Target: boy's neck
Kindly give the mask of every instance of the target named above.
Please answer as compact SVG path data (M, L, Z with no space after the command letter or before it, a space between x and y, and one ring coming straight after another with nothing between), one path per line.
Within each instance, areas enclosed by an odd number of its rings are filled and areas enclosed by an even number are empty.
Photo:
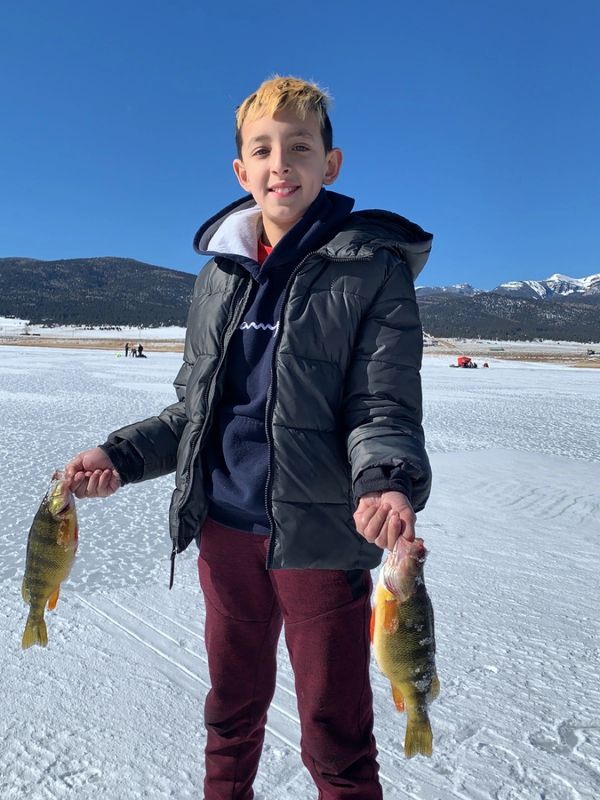
M276 227L270 226L268 230L265 226L264 219L261 219L261 240L266 246L275 247L288 231L286 230L282 230Z

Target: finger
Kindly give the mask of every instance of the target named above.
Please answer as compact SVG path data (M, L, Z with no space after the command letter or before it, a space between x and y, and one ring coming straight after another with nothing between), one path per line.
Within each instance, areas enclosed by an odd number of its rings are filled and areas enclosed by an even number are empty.
M415 537L416 516L411 507L399 510L398 512L401 523L401 530L400 534L405 540L410 542L414 541Z
M358 502L356 512L362 513L369 508L375 508L375 509L379 506L380 502L381 493L368 493L361 496Z
M98 496L105 497L112 493L111 487L110 485L112 477L112 471L108 469L102 471L98 481Z
M65 487L75 494L81 486L84 480L85 482L85 477L83 473L75 473L71 478L65 480Z
M387 543L386 547L391 551L393 551L397 541L401 537L403 530L403 521L400 515L397 511L393 511L389 518Z
M73 473L77 471L81 468L81 460L79 456L75 456L65 465L64 470L65 474Z
M77 469L73 474L71 478L71 485L75 485L75 486L79 485L82 481L86 479L85 473L82 469Z
M120 478L115 470L107 469L103 475L101 479L106 481L104 492L102 496L109 496L113 494L121 486Z
M380 535L381 529L387 518L390 508L389 504L385 504L380 506L372 516L370 520L366 526L363 534L368 541L374 543L378 536Z
M388 514L381 527L379 534L373 543L382 549L386 548L388 545L389 527L392 519L392 515Z
M361 511L357 510L354 515L355 523L358 531L364 535L365 529L377 511L377 506L369 506Z
M357 524L357 528L361 534L365 535L368 526L378 511L378 507L374 506L365 509L359 516Z
M90 474L90 475L86 492L87 497L98 497L98 482L100 477L101 471L97 470Z
M404 519L404 524L403 528L402 535L407 541L412 542L415 540L415 531L416 519L414 514L410 514L407 518Z
M88 496L87 493L88 480L84 475L77 484L77 488L72 490L73 493L77 498L82 499Z
M64 475L65 485L70 489L73 483L73 479L80 471L80 467L76 464L69 464L65 466L63 471Z
M119 474L116 470L111 470L111 479L110 484L113 492L120 488L122 484L121 478Z

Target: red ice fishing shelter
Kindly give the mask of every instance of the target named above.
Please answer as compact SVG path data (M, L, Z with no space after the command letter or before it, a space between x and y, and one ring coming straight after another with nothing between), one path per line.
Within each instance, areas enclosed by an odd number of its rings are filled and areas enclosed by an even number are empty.
M471 362L471 358L466 356L461 356L457 358L457 360L458 366L463 367L464 367L468 366Z

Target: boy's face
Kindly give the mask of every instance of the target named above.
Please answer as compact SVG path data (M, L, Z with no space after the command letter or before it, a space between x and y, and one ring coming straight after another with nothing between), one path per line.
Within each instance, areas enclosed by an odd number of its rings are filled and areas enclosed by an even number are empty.
M319 193L323 184L328 185L335 181L339 173L342 160L342 152L337 147L326 155L318 119L311 113L303 121L291 110L278 111L273 118L264 117L242 124L242 159L234 159L233 168L241 187L253 196L262 211L264 229L271 245L275 245L300 219Z

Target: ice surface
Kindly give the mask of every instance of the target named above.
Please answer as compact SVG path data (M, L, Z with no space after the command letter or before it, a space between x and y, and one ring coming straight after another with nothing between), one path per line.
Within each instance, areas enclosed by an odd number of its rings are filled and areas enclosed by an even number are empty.
M417 526L429 551L425 577L436 615L437 663L442 692L430 709L434 736L434 757L405 760L403 753L405 717L395 711L388 683L373 664L376 728L385 798L420 800L573 800L600 797L600 608L598 578L600 555L600 372L511 362L492 363L490 370L449 370L448 359L426 358L423 371L426 430L434 473L433 495ZM182 356L158 352L146 361L120 359L105 351L4 347L0 349L0 506L3 522L0 533L2 701L0 705L0 796L3 800L190 799L202 797L202 702L209 683L202 635L204 610L198 589L194 547L178 558L174 590L167 591L169 546L166 518L173 477L124 488L111 499L79 502L80 548L71 578L64 586L56 611L48 614L49 648L19 649L27 610L20 598L27 531L52 472L77 451L103 441L108 431L157 412L175 399L171 384ZM269 718L265 749L256 785L256 800L307 799L316 795L298 754L300 736L292 672L282 643L278 686Z
M14 336L23 334L26 330L30 335L39 335L49 339L57 338L72 339L112 339L126 341L128 338L131 344L135 344L140 339L146 340L153 339L184 340L186 328L179 326L141 327L124 325L110 328L78 326L74 325L54 326L32 325L27 319L0 317L0 336Z

